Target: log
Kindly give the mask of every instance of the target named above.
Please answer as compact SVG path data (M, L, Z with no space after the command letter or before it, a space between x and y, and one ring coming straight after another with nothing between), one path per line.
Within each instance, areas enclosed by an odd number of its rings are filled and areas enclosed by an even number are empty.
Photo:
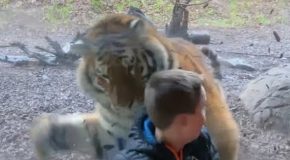
M208 32L204 31L201 31L197 32L195 31L191 33L188 36L190 41L195 44L209 44L210 42L210 36Z

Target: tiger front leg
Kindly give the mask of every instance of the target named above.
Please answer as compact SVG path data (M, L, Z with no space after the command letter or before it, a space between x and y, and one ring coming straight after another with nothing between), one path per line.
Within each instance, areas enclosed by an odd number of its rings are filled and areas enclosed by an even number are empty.
M239 142L239 130L233 118L227 113L220 113L222 114L214 113L208 113L211 114L215 114L213 115L208 115L207 121L206 124L216 146L220 156L220 160L238 160Z
M239 147L240 137L240 133L238 125L235 120L228 106L224 97L223 92L221 92L221 88L215 87L211 87L211 90L208 90L207 97L207 112L206 125L208 128L209 132L212 137L220 156L220 160L237 160L238 158Z
M35 149L37 156L39 160L47 160L54 152L63 151L71 151L73 150L82 152L91 155L96 158L102 158L103 152L101 145L101 143L114 143L112 142L101 142L104 141L111 141L107 138L100 138L100 128L98 117L94 112L90 114L80 114L58 115L47 115L39 117L35 122L32 128L31 132L31 136Z

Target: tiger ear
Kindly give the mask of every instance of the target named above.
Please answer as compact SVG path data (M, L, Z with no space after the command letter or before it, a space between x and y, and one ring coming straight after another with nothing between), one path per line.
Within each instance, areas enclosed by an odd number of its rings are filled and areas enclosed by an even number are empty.
M144 33L145 29L145 22L142 20L138 18L135 19L130 22L130 27L129 25L130 29L132 29L136 34L140 34Z

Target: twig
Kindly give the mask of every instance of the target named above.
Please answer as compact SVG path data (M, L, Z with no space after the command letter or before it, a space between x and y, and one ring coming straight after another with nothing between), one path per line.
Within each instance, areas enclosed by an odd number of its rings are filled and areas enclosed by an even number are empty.
M210 2L212 0L206 0L208 1L197 3L186 4L184 3L177 3L180 5L187 6L200 5L206 4Z
M280 37L276 31L273 31L274 36L277 42L280 42L281 38L280 40Z
M204 8L208 7L209 3L207 3L202 7Z
M271 15L273 13L274 9L271 9L270 13L269 14Z
M255 54L251 54L243 52L238 52L224 51L217 51L215 52L223 53L236 54L250 56L256 56L265 57L269 57L280 58L281 56L280 54L278 57L273 55L263 54L259 55ZM287 58L286 56L285 58Z

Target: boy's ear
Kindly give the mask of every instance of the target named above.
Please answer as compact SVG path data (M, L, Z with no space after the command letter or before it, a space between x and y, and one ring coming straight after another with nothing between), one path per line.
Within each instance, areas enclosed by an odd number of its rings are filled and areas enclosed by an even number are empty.
M201 89L202 95L205 101L207 100L207 96L206 91L203 85L202 84Z
M175 116L174 120L177 125L182 126L186 126L188 123L188 116L185 114L180 114L176 116Z
M205 75L203 74L195 73L194 71L193 75L194 74L203 82L205 78Z

